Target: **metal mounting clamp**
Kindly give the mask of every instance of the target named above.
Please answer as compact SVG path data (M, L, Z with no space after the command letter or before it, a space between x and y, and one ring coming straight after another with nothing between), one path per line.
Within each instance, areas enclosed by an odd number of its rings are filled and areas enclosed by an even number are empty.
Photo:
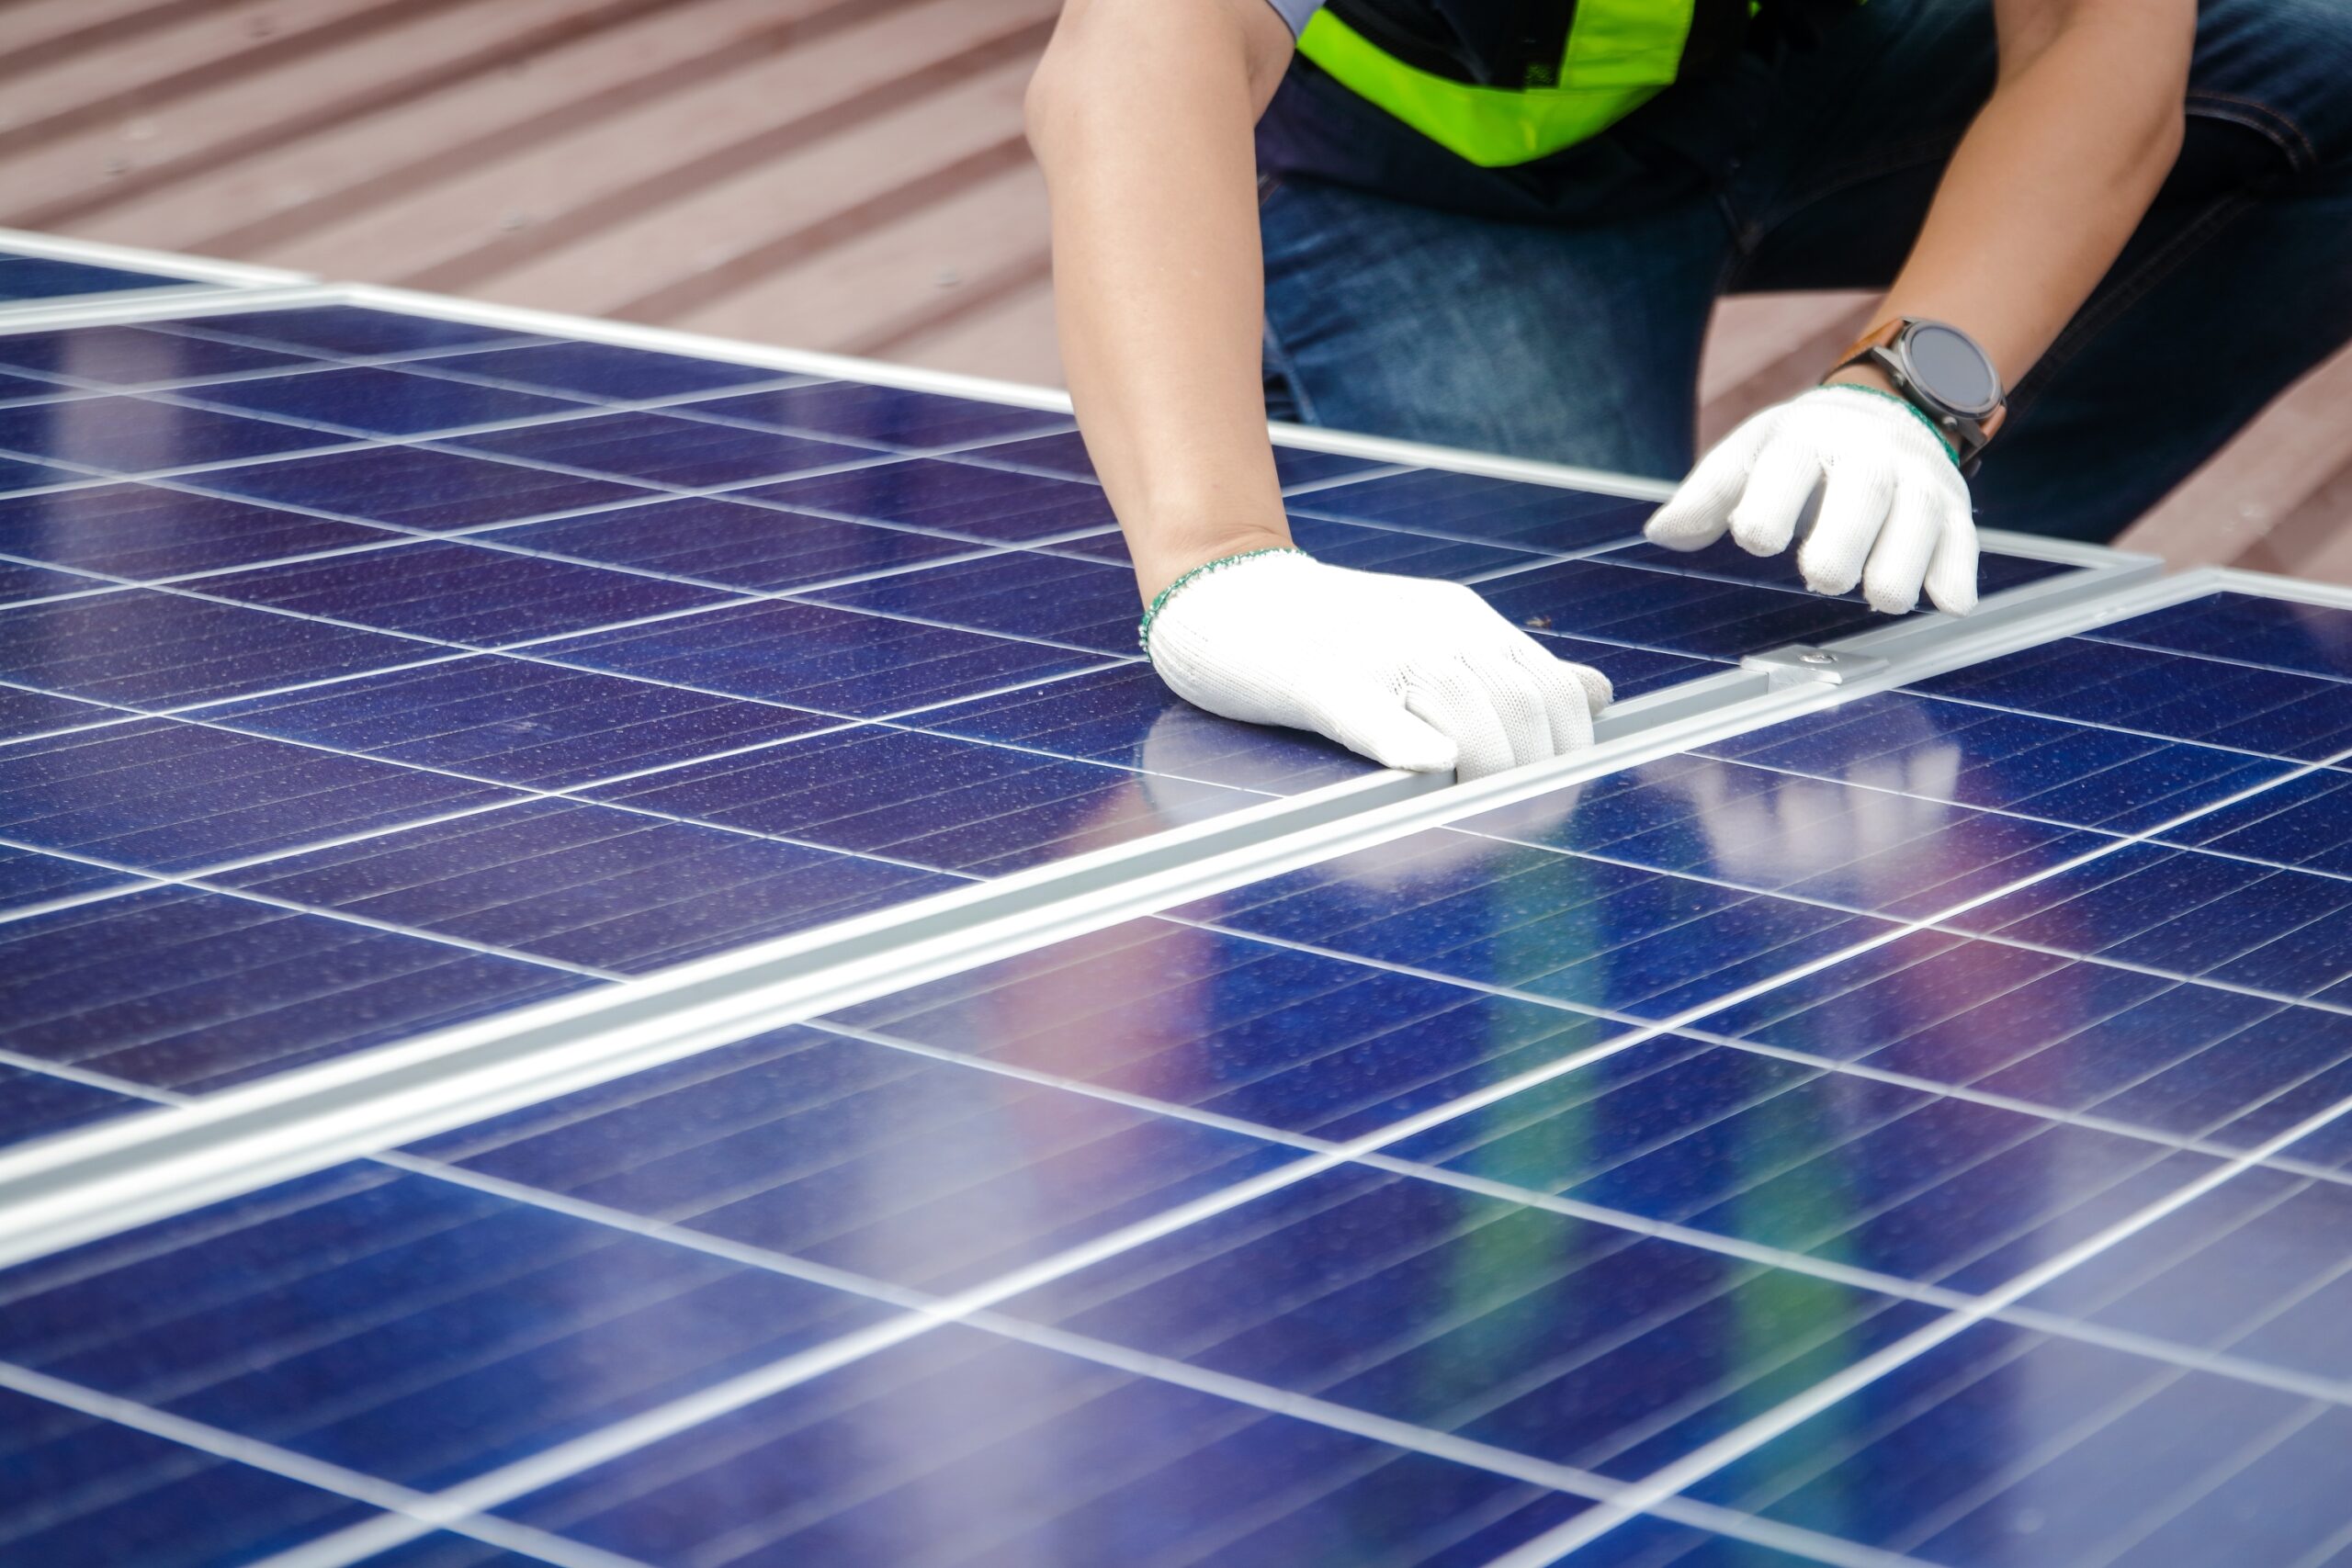
M1741 668L1768 674L1772 689L1803 682L1838 685L1887 669L1888 660L1873 655L1841 651L1799 644L1748 655L1742 660Z

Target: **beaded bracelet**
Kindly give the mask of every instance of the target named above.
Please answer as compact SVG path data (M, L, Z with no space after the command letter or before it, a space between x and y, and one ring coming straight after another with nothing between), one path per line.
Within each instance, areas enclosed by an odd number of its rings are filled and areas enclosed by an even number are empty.
M1140 618L1137 630L1138 645L1148 657L1148 637L1153 623L1171 596L1193 581L1207 573L1258 557L1286 554L1306 556L1306 552L1295 547L1265 547L1211 559L1194 567L1177 577L1155 595Z

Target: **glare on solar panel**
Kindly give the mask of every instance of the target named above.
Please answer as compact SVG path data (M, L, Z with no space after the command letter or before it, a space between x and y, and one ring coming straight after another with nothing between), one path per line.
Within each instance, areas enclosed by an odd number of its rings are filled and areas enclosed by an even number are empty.
M0 410L0 558L26 600L0 610L0 996L8 1093L0 1229L0 1428L68 1508L0 1504L0 1538L60 1559L163 1562L155 1519L185 1556L454 1568L512 1562L1103 1562L1730 1568L1987 1560L2026 1539L2052 1559L2314 1563L2341 1523L2323 1458L2347 1430L2337 1336L2352 1025L2338 721L2352 613L2266 592L2150 590L2147 615L2078 609L2131 571L2090 551L1995 548L1974 630L1804 595L1780 562L1650 551L1627 496L1297 448L1283 469L1304 544L1350 564L1453 577L1642 697L1590 762L1414 799L1313 738L1236 727L1174 704L1136 655L1119 536L1065 414L808 362L471 308L424 311L328 296L303 305L0 337L29 389ZM1845 693L1731 673L1744 654L1860 634L1894 663Z

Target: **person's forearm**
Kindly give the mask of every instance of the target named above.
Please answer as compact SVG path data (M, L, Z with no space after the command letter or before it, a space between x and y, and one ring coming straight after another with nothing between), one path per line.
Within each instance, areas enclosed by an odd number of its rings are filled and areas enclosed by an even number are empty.
M1146 598L1192 566L1226 554L1290 542L1264 423L1261 358L1262 271L1256 221L1252 128L1288 54L1289 34L1263 0L1073 0L1030 93L1030 133L1051 187L1058 323L1063 360L1090 452L1126 535Z
M1958 148L1913 252L1876 319L1919 315L1953 322L1978 339L2009 386L2036 362L2092 291L2138 224L2177 154L2196 7L2187 0L2078 0L2057 7L2048 26L2030 29L2016 17L2031 8L2005 4L2002 70L1998 87ZM1876 373L1858 370L1840 378L1870 379Z

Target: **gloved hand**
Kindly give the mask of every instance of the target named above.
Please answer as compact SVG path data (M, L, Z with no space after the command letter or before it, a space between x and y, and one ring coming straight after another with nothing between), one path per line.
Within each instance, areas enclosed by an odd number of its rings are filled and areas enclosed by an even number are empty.
M1815 486L1823 491L1817 520L1799 552L1798 566L1808 587L1824 593L1843 593L1860 582L1871 605L1891 615L1913 609L1923 583L1936 606L1960 615L1976 605L1977 545L1966 484L1941 437L1921 414L1890 394L1860 387L1831 386L1814 389L1749 418L1707 454L1645 527L1650 540L1674 549L1693 550L1713 543L1728 528L1736 543L1755 555L1773 555L1787 547Z
M1421 773L1455 769L1464 780L1547 758L1592 739L1592 715L1611 699L1610 682L1597 671L1554 658L1465 587L1450 582L1332 567L1295 549L1272 549L1227 558L1178 579L1144 617L1143 644L1156 670L1175 692L1199 706L1234 719L1315 730L1385 765Z

